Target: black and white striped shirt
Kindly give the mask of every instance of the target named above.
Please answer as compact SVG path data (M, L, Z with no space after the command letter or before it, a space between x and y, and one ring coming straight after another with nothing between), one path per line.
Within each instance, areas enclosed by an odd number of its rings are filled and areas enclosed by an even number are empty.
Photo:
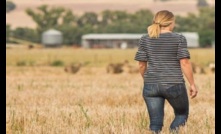
M147 83L162 83L160 84L166 83L164 84L171 83L184 83L184 80L179 60L183 58L189 58L190 60L190 55L188 50L187 47L187 43L186 38L182 35L177 33L169 32L167 33L161 33L159 37L160 38L149 38L148 34L142 36L139 42L138 51L136 52L135 59L137 61L147 61L148 64L147 69L144 74L144 82Z

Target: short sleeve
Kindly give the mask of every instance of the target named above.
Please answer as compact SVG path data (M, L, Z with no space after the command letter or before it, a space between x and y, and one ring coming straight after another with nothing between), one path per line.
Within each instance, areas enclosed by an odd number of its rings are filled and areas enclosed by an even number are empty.
M145 35L143 35L140 39L139 41L138 50L136 53L134 60L139 61L147 61L147 52L145 50L146 44Z
M190 59L190 54L187 48L187 43L186 39L182 34L181 36L181 40L178 46L177 57L179 59L186 58Z

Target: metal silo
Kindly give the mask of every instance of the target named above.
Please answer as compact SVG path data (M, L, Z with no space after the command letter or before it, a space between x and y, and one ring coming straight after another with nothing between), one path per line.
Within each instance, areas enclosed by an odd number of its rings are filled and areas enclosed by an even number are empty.
M63 41L63 36L61 32L54 29L50 29L50 30L43 32L42 37L42 44L46 46L47 47L54 47L61 46Z

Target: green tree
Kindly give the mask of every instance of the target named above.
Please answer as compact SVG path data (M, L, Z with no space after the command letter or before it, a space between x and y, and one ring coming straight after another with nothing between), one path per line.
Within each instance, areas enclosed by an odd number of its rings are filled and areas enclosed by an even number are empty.
M201 47L211 47L212 43L213 42L215 38L213 37L215 37L215 33L214 30L208 29L203 29L199 31L199 35L200 39L199 42Z
M77 23L77 16L74 15L71 10L66 10L62 18L62 24L60 25L75 25L76 27Z
M6 24L6 43L9 43L10 41L10 39L9 39L11 35L11 28L9 24Z
M113 16L113 11L107 10L103 10L105 11L102 11L101 15L101 19L100 24L101 26L105 26L112 23L114 19Z
M38 32L42 33L42 32L51 28L56 28L60 26L58 25L67 24L73 24L71 23L75 22L76 17L74 16L70 10L65 10L65 9L61 7L57 7L51 8L49 9L47 5L44 5L37 8L39 12L38 13L34 11L31 9L27 9L26 12L36 23L37 24L37 28Z
M197 3L197 7L208 7L209 5L206 0L198 0Z
M174 17L176 18L176 26L174 30L178 32L197 32L199 29L199 20L197 15L196 17L196 15L192 13L187 13L189 14L185 17L178 16Z
M204 8L199 8L199 25L200 29L206 28L210 28L215 30L215 8L213 7L206 7Z
M133 27L135 33L146 33L147 31L147 27L152 24L153 16L154 16L152 12L151 11L146 9L147 10L141 9L143 10L140 10L136 12L131 17L131 23Z
M148 10L142 10L138 11L134 14L130 14L124 11L112 11L106 10L101 13L102 18L100 22L100 27L98 31L98 32L105 33L142 33L147 31L145 30L148 24L152 22L148 21L150 18L152 21L153 14Z
M23 28L20 27L16 28L16 29L12 31L12 35L11 36L16 38L21 39L32 42L39 43L40 41L40 36L39 32L38 34L36 30L29 28Z
M16 7L16 5L11 1L6 1L6 13L7 13L15 9Z
M77 26L77 16L74 15L71 11L72 10L68 10L61 7L56 7L50 8L46 5L41 5L43 6L38 7L38 12L35 11L31 9L27 9L26 12L34 21L37 25L37 29L36 30L38 39L34 39L36 40L39 42L40 42L41 34L45 31L52 28L60 30L63 34L65 38L64 41L64 43L68 44L72 44L73 42L73 40L71 36L76 32L74 28L75 27ZM24 34L22 34L22 36L27 36ZM74 29L74 31L72 31L70 30ZM23 31L19 31L17 32L21 32Z
M124 33L129 31L130 21L130 14L126 13L128 12L122 11L109 11L107 10L102 13L102 20L100 22L100 27L98 31L102 33Z
M178 32L198 32L199 36L199 42L201 47L207 47L212 45L212 43L215 39L215 8L213 7L202 7L204 8L199 8L199 13L200 14L196 15L192 13L189 13L186 17L176 16L176 24L175 31Z
M67 45L79 44L81 39L82 32L81 28L77 27L78 26L63 25L61 26L57 29L57 30L61 31L63 34L63 43Z
M200 39L200 45L203 47L211 46L213 41L215 40L215 8L211 7L207 7L203 8L200 8L199 11L199 16L198 20L199 24L199 29L198 31Z
M81 16L79 18L77 21L78 26L82 27L83 26L87 24L92 25L90 26L94 26L98 25L98 17L96 13L91 12L87 12L85 13Z

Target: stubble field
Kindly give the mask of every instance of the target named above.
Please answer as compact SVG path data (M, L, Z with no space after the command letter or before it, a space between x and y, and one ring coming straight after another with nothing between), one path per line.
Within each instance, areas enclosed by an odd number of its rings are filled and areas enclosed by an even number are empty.
M106 65L111 62L115 63L128 60L131 65L137 66L137 62L133 60L136 49L119 50L115 49L103 49L97 50L85 49L62 48L58 49L6 49L6 128L8 134L65 134L148 134L149 119L144 101L142 97L142 79L139 73L129 74L130 73L112 74L106 73ZM181 129L181 134L215 134L215 76L212 72L207 74L195 74L194 76L199 89L199 95L194 99L190 99L190 110L189 119L186 126ZM207 66L210 62L214 62L215 58L215 54L214 49L190 49L191 56L191 61L195 62L203 66ZM172 109L166 101L165 108L165 112L163 134L168 134L169 127L174 117ZM79 72L75 74L71 74L64 71L64 66L79 62L85 65L81 67ZM54 61L63 61L63 66L51 66Z

